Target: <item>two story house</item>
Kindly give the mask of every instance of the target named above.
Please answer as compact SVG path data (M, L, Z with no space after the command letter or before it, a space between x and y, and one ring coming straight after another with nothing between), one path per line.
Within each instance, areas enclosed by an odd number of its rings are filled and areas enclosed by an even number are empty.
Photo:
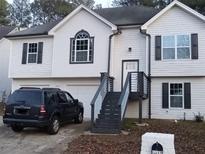
M203 41L205 40L205 17L187 6L176 0L162 10L142 6L113 8L107 8L96 10L91 10L81 5L62 20L28 29L17 33L7 35L7 38L12 42L10 61L9 76L12 80L12 91L21 87L57 87L68 91L76 98L83 102L85 109L84 113L85 117L91 118L94 130L103 131L103 129L114 130L119 126L124 117L141 118L174 119L181 119L194 120L194 114L200 113L205 114L205 97L204 93L205 89L205 70L204 66L205 62L205 45Z

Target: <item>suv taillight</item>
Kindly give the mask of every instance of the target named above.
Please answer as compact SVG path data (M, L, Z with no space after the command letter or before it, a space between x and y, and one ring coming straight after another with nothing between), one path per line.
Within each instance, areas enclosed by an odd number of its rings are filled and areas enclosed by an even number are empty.
M41 105L40 108L40 113L46 113L45 106L46 105Z

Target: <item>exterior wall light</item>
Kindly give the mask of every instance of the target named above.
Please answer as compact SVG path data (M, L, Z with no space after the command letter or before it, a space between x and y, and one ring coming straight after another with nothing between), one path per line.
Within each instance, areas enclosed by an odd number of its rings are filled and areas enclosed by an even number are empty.
M128 49L128 52L132 52L132 48L130 46Z

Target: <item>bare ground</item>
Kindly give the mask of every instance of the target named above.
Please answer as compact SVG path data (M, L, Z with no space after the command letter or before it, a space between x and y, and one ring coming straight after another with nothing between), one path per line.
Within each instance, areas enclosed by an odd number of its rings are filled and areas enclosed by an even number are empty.
M149 124L149 126L141 127L135 125L134 123L136 120L130 119L125 121L124 126L125 130L129 131L129 135L121 135L123 134L117 135L82 135L68 144L68 147L64 154L136 154L140 153L141 141L141 135L147 132L168 133L175 134L175 148L177 154L205 154L205 123L199 123L188 121L181 121L177 123L172 121L164 120L152 120L144 121Z
M62 127L57 135L49 135L44 131L36 129L27 129L20 133L14 133L11 129L7 127L2 124L2 117L0 117L0 154L52 154L59 154L66 150L67 146L67 144L73 140L74 139L80 136L84 131L88 129L89 125L89 122L85 122L82 124L77 125L72 123L66 125Z

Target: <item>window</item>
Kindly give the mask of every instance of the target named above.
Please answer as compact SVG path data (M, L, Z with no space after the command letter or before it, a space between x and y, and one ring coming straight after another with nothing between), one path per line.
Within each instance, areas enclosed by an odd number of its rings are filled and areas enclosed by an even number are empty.
M170 91L169 89L170 93L170 99L169 97L170 101L170 108L183 108L183 84L181 83L170 83L170 89L169 87Z
M62 92L58 92L59 103L68 103L68 101L64 93Z
M93 58L94 42L94 38L92 37L90 37L89 33L83 30L76 34L75 38L71 38L71 56L70 54L71 59L71 63L91 63L93 62Z
M67 97L68 102L73 102L73 100L71 96L67 93L65 93L66 99Z
M174 35L172 36L163 36L162 44L163 52L163 59L190 59L191 53L191 46L190 35L178 35L174 36Z
M189 59L191 54L190 53L190 39L189 35L178 35L177 38L177 59Z
M50 105L55 103L55 93L53 92L45 92L44 95L45 102L46 104L50 104Z
M163 39L163 59L175 59L175 37L173 36L164 36Z
M11 95L9 96L8 101L9 104L22 104L22 102L23 102L28 105L39 105L42 101L42 95L41 91L32 91L34 90L28 91L22 91L18 90L16 91Z
M27 60L28 58L28 63L37 63L38 49L38 44L36 43L31 43L29 44L28 53L28 57Z

